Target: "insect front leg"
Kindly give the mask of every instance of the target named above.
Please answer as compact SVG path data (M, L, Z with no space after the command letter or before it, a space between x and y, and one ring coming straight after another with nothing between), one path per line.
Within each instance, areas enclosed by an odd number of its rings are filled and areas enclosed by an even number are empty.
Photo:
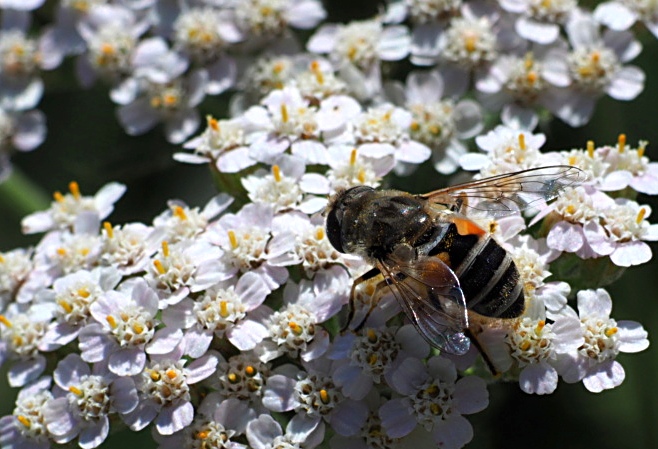
M344 332L349 329L353 321L354 321L357 310L355 303L357 294L357 287L365 282L369 281L381 275L380 269L374 268L354 280L350 293L348 318L346 323L341 332ZM376 282L368 295L370 297L368 310L365 315L360 321L352 330L359 331L364 325L380 298L386 290L387 285L385 279L382 279Z

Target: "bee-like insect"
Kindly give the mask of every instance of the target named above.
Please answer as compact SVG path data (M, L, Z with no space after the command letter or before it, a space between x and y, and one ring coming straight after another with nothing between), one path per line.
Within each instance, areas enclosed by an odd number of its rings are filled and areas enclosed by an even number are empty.
M575 167L559 165L531 169L491 177L437 190L426 194L413 194L396 190L377 190L368 186L358 186L338 192L331 198L326 213L326 231L331 244L340 252L359 256L375 267L354 281L350 302L351 308L347 326L358 330L367 320L368 314L360 323L353 323L355 289L358 284L379 276L368 315L388 286L404 311L419 333L433 346L452 354L461 355L469 350L472 340L493 372L493 366L475 338L477 324L488 320L517 318L525 311L525 295L519 272L510 255L496 241L490 233L465 215L473 212L485 217L500 218L555 198L567 187L577 185L585 180L584 172Z

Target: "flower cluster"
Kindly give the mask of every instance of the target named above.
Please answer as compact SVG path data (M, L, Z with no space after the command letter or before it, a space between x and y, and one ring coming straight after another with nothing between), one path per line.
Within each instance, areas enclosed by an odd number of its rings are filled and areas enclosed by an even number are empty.
M485 379L491 378L475 348L460 357L435 353L386 296L375 305L362 330L337 335L339 312L349 303L352 280L366 269L360 259L337 252L327 240L322 214L328 193L369 179L375 186L380 179L374 167L410 166L394 157L401 150L381 136L348 151L346 146L317 149L314 154L327 156L319 172L310 172L293 139L276 147L281 136L272 131L260 135L270 140L271 160L281 162L242 178L249 201L239 206L225 193L211 199L202 210L175 201L150 224L113 225L106 220L125 188L110 183L92 197L84 196L73 182L67 194L57 193L49 209L24 218L24 232L46 232L37 247L1 254L3 312L0 316L0 358L8 367L10 386L22 388L13 414L0 419L0 439L5 447L46 447L76 439L81 447L98 447L108 435L110 420L119 420L135 432L151 424L162 447L194 447L197 440L260 444L267 434L290 444L303 440L320 444L329 425L336 445L349 440L391 445L419 439L435 446L460 448L472 438L473 430L465 416L489 405ZM541 153L542 135L500 127L476 139L484 153L464 155L461 162L466 168L480 167L478 177L564 162L581 168L589 179L566 189L555 202L538 208L529 220L543 223L531 234L522 215L488 219L486 225L510 254L520 274L527 305L522 317L485 324L476 335L484 359L507 380L517 380L525 393L553 393L559 381L581 382L593 393L620 385L625 371L616 359L620 352L639 352L648 346L647 335L639 323L612 319L612 299L602 287L608 279L595 279L593 287L573 292L567 280L546 281L567 254L580 258L583 271L592 259L604 259L620 268L649 260L652 253L645 241L658 239L658 225L648 223L649 207L626 198L639 177L644 191L651 191L654 165L643 155L644 147L630 148L622 137L616 146ZM355 112L340 134L358 135L357 123L375 125L396 107L390 106ZM287 106L282 102L277 109L259 105L257 114L270 125ZM263 98L264 105L277 98L302 98L298 91L286 87ZM285 434L272 418L273 412L291 412L293 417ZM46 372L46 357L60 352L74 350L58 362L53 373ZM352 308L372 295L374 284L354 292ZM577 296L577 311L568 303L569 294ZM243 133L254 128L242 121Z
M49 208L24 217L22 232L43 235L36 245L0 253L0 366L7 370L9 386L20 389L12 414L0 418L0 446L15 449L45 449L74 443L86 449L100 447L113 429L151 430L160 448L383 447L464 447L475 435L467 416L488 407L487 382L514 381L527 394L551 394L562 380L598 392L620 386L626 373L616 356L648 348L647 333L639 323L612 319L612 298L604 288L627 268L653 259L649 242L658 240L658 224L649 223L651 209L636 194L658 195L658 164L646 157L646 141L632 147L621 134L616 144L557 151L542 150L546 137L533 131L545 111L574 127L587 123L600 96L632 101L644 87L644 73L628 64L642 49L628 29L638 20L655 29L655 12L615 2L602 3L593 13L577 8L573 1L531 2L391 1L377 18L343 24L321 23L326 15L319 0L263 0L177 3L142 0L115 2L61 0L55 20L39 36L29 37L30 17L43 3L35 0L5 9L0 34L0 169L9 169L9 150L32 150L45 139L45 118L36 108L45 89L39 71L56 69L66 57L75 57L78 82L87 87L100 80L109 86L119 121L129 135L142 134L162 123L167 140L184 148L173 156L179 162L208 165L221 189L203 208L173 200L150 222L111 223L108 218L127 188L113 181L89 197L72 181L66 193L56 192ZM477 179L551 166L577 166L578 176L566 187L557 179L541 179L547 193L520 212L483 214L467 208L460 219L490 233L517 271L526 307L518 318L470 320L471 350L458 356L432 348L419 332L418 321L385 284L405 280L375 277L361 258L340 252L329 238L324 219L333 194L361 184L377 188L397 176L420 173L424 163L443 175L469 170ZM228 114L206 117L204 130L198 107L207 96L231 94ZM396 64L421 67L396 78ZM491 116L504 124L484 130ZM304 43L294 30L312 30Z

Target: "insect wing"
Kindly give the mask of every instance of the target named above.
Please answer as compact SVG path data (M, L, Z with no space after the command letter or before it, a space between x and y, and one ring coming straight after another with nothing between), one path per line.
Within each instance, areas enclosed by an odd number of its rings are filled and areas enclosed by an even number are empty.
M586 174L578 168L566 165L556 165L525 170L513 173L503 174L434 191L420 196L433 203L449 205L464 213L466 209L484 212L491 217L501 217L516 213L535 205L537 206L558 196L565 188L578 185L586 180Z
M380 269L386 276L387 282L403 310L419 332L431 345L452 354L461 355L467 352L470 346L470 341L464 334L464 330L468 328L468 317L465 300L456 275L444 262L434 257L424 257L410 264L388 261L382 262Z

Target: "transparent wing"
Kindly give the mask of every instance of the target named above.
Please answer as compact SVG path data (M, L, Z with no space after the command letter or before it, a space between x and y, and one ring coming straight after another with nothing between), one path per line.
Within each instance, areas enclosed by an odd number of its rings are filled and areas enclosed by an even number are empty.
M497 217L504 216L518 212L534 205L541 205L543 201L548 201L558 196L565 188L583 183L587 178L585 173L578 168L566 165L556 165L529 169L517 172L499 175L438 190L419 196L435 204L448 205L458 211L464 213L469 209L485 212L490 216Z
M470 346L470 341L463 331L468 328L468 316L465 300L456 275L444 262L434 257L425 257L406 265L393 260L380 261L379 268L384 275L390 288L404 311L418 331L431 345L449 353L459 355L466 353Z

